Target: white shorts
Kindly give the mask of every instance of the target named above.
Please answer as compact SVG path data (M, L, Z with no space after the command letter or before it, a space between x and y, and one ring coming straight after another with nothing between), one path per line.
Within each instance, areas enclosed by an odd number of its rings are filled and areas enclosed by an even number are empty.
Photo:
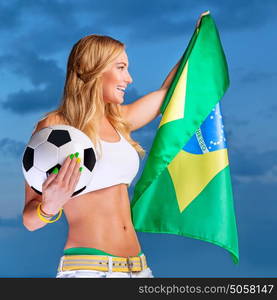
M56 278L152 278L154 277L150 268L146 268L146 269L139 272L129 272L131 273L125 272L107 272L101 271L87 270L83 270L63 271L59 271L56 276Z

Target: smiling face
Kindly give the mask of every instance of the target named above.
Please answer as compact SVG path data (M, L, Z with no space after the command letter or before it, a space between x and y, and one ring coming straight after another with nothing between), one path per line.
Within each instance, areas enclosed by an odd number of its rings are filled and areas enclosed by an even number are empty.
M102 76L103 84L103 96L104 102L109 103L121 104L124 100L125 89L126 89L128 84L132 83L133 80L128 71L128 66L129 66L127 54L126 54L125 49L111 64L108 70L104 72Z

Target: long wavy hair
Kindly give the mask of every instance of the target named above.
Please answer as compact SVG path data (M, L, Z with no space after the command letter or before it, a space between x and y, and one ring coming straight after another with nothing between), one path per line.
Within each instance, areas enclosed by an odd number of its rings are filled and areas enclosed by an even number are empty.
M62 100L58 108L46 114L46 116L57 114L62 123L72 126L82 131L89 136L96 148L98 155L101 155L102 151L99 133L99 121L104 114L115 129L119 131L135 149L138 153L140 157L144 157L145 151L137 142L133 140L130 134L130 126L123 118L120 109L120 104L110 103L105 103L103 97L102 74L113 61L119 55L125 50L125 45L121 42L108 36L105 36L93 34L80 39L73 47L70 53L67 64L67 69L63 95ZM100 153L98 151L100 147Z

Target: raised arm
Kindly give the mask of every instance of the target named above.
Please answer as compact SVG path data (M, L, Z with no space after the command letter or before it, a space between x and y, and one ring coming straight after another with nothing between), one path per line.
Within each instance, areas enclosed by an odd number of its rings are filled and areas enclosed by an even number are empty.
M172 69L167 76L160 89L166 89L166 91L169 87L176 72L179 66L181 59L180 59Z
M175 74L180 63L180 59L178 62L172 69L167 76L162 85L158 90L149 93L130 104L126 105L121 105L123 117L129 123L131 127L131 131L136 130L146 125L160 115L160 108L163 102L165 96L173 78Z

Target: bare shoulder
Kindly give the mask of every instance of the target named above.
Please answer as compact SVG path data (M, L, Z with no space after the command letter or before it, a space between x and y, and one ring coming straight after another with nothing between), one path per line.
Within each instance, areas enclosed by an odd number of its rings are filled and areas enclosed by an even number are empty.
M32 135L36 132L44 128L52 125L65 124L67 123L61 116L59 113L55 112L54 112L45 116L45 117L38 121L32 133Z

